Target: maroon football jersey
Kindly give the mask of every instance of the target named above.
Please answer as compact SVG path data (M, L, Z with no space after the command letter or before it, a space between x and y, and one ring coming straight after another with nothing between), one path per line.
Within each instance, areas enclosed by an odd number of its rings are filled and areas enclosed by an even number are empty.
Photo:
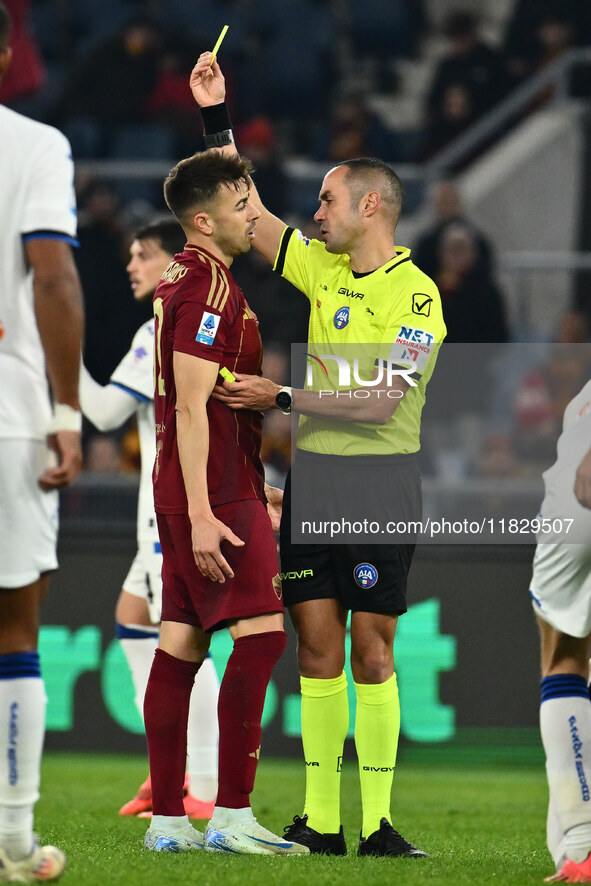
M153 474L155 509L161 513L187 513L188 506L178 452L175 414L176 396L173 369L173 352L177 351L212 361L236 373L261 374L262 346L257 320L227 267L204 249L188 244L183 252L177 255L164 273L154 295L155 333L155 391L156 457ZM209 425L209 453L207 471L210 506L249 499L265 500L263 467L260 458L262 412L248 410L234 411L216 399L210 398L207 405Z

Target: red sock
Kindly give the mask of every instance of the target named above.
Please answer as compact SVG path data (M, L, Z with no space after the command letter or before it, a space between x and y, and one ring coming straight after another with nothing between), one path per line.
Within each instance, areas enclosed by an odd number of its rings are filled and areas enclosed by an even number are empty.
M199 668L199 664L178 659L157 648L146 690L144 704L144 716L150 766L154 814L174 816L185 815L183 801L183 787L186 765L187 739L187 724L190 698L196 674Z
M218 707L219 731L219 786L216 805L228 808L242 808L250 805L250 794L253 789L259 753L261 736L261 721L266 691L273 668L285 649L287 638L283 630L241 637L235 640L233 650L228 662L220 688Z

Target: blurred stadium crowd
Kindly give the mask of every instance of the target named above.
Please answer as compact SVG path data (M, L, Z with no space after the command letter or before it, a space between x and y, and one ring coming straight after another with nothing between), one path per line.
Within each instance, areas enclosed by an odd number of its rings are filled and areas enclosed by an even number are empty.
M144 125L150 127L150 157L174 158L195 149L200 134L192 100L186 89L187 76L199 52L210 46L224 23L230 25L222 53L235 126L247 126L242 143L278 143L283 152L303 153L323 161L371 153L396 163L427 158L493 106L516 85L570 47L591 43L591 8L584 0L502 0L498 3L467 2L447 3L436 0L367 0L362 4L345 0L135 0L11 0L19 43L16 63L3 88L2 101L61 127L70 138L76 158L127 157L134 138L141 156L146 156ZM404 62L411 60L424 62L415 128L397 126L395 121L372 110L371 96L384 93L392 99L406 87ZM574 86L584 92L586 82Z
M15 61L0 91L0 101L27 115L55 125L67 135L80 168L77 180L80 249L76 251L87 311L86 366L104 385L151 307L133 302L125 269L133 229L165 210L158 175L147 181L110 178L85 169L83 161L161 161L165 165L202 148L200 121L186 82L198 53L212 46L224 23L230 25L221 58L239 149L253 160L263 200L274 212L313 233L311 218L298 217L300 209L285 163L293 157L325 164L356 156L375 155L395 164L426 164L525 81L573 47L591 45L591 4L586 0L363 0L100 0L4 0L14 20L13 42ZM463 167L448 167L446 178L424 193L432 208L432 225L412 245L414 261L436 280L445 302L449 342L509 342L513 337L504 298L495 276L495 246L466 216L452 177ZM253 253L236 263L235 274L259 318L267 352L265 374L285 383L289 376L289 342L306 341L307 305ZM582 378L589 378L587 354L567 380L554 378L552 357L546 356L515 394L518 423L555 423ZM86 469L100 471L137 470L139 456L134 431L127 428L122 437L89 439ZM278 414L267 418L264 460L281 474L289 461L289 427ZM483 474L511 476L512 464L504 439L486 443L479 460ZM569 79L569 93L582 101L591 99L591 68L580 64ZM566 342L589 340L588 331L566 318L559 336ZM531 103L530 113L552 97L548 88ZM479 291L478 310L465 311L473 291Z

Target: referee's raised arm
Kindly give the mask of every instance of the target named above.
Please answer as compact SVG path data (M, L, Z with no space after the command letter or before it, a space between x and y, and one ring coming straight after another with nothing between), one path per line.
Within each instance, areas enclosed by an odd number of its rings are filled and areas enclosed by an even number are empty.
M217 62L209 51L201 54L191 73L190 80L191 91L200 108L204 130L205 149L231 153L237 152L228 111L225 101L226 92L224 76ZM285 222L274 216L262 203L253 181L250 200L260 212L252 246L273 265L275 261L283 232L286 226Z

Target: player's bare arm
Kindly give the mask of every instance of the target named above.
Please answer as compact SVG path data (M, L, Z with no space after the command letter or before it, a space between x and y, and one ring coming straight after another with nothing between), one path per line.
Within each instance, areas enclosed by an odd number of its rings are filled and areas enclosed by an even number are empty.
M353 421L384 424L390 419L411 384L400 377L391 388L363 388L363 397L358 397L354 390L322 391L292 389L292 411L309 416L346 421ZM275 400L281 386L263 377L234 373L236 381L215 386L212 395L233 409L254 409L264 411L273 408L277 408Z
M209 452L209 425L206 407L219 371L219 364L201 358L175 351L173 361L175 384L177 393L176 416L178 450L187 498L192 531L192 546L196 564L202 574L213 581L223 583L226 577L233 578L233 572L221 551L221 543L225 540L238 547L244 544L225 524L215 518L210 506L207 485L207 463Z
M25 248L27 260L33 270L34 304L36 320L46 359L47 371L55 403L77 411L79 407L78 390L80 353L82 348L83 326L83 305L80 284L70 245L58 239L46 239L41 238L28 241ZM57 467L48 468L39 479L40 486L47 490L60 488L71 483L82 469L81 435L78 431L58 428L48 440L58 459Z
M191 91L200 108L212 107L224 103L226 94L225 81L220 67L214 58L212 65L212 55L209 51L201 54L191 73L190 80ZM253 247L265 257L270 263L274 264L279 248L281 238L286 225L283 221L271 213L262 203L254 185L251 192L251 201L260 213L260 217L257 221L256 233L253 242ZM235 144L211 149L229 153L236 153Z
M576 471L574 491L577 499L582 506L586 508L591 508L591 448L585 455Z

